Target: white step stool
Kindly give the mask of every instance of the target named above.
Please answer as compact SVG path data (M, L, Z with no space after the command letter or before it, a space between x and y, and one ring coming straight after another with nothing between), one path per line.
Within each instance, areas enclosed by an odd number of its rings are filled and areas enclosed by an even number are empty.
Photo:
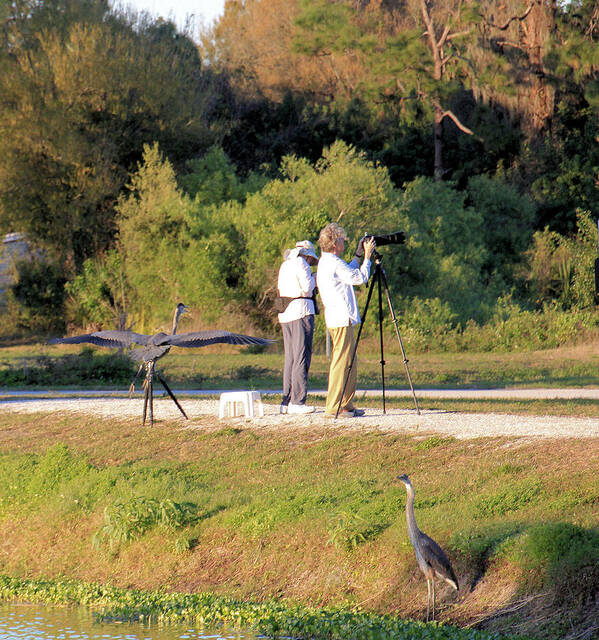
M264 416L263 406L260 392L256 391L238 391L236 392L225 392L220 394L219 411L219 419L225 418L225 412L230 417L236 417L240 415L238 411L239 404L242 404L246 417L254 418L254 402L258 402L258 410L260 418Z

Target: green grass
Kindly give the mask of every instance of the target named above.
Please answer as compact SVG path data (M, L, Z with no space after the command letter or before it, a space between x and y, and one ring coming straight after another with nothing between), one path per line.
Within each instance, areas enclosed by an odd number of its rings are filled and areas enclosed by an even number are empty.
M242 602L285 601L285 606L326 607L340 638L347 622L329 612L366 610L368 615L423 618L427 591L405 532L405 489L395 479L401 472L409 473L416 488L416 512L419 525L447 550L463 587L460 597L439 589L441 620L462 625L484 618L487 629L504 633L533 633L548 638L556 637L554 613L564 613L564 624L583 630L593 610L599 564L597 524L599 445L596 441L537 441L497 438L468 441L433 436L424 438L377 433L346 433L334 427L277 431L228 427L206 417L193 430L160 421L151 430L132 423L81 417L0 413L0 573L27 580L67 577L170 594L208 592ZM543 606L520 607L517 623L501 612L529 599Z
M506 353L431 353L409 354L409 368L416 388L436 387L441 388L540 387L599 386L599 345L591 344L543 351ZM211 389L238 388L272 389L281 387L283 356L279 344L272 347L265 353L249 353L247 349L224 346L190 350L174 348L159 364L168 380L179 387ZM85 368L87 351L75 346L28 345L2 348L0 355L0 384L7 386L83 386L93 375L90 368ZM379 347L374 340L362 342L359 352L359 387L364 388L381 388ZM391 342L385 353L386 363L385 372L387 387L408 388L405 366L395 344ZM327 388L328 360L323 353L315 353L310 371L310 388ZM51 381L45 373L51 361L84 353L81 361L82 373L54 371ZM125 372L124 377L110 379L104 373L93 380L96 385L128 386L129 374ZM104 349L95 349L96 357L109 356L114 352ZM65 364L54 368L69 368ZM23 371L27 372L23 382Z

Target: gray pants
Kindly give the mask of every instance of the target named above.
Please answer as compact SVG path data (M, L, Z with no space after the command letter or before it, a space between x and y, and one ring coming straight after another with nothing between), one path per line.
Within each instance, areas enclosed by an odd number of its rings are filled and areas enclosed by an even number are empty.
M281 323L284 343L285 361L283 375L283 393L282 404L286 406L290 403L296 405L302 405L306 403L307 391L308 373L311 361L314 326L314 316L310 315L294 321Z

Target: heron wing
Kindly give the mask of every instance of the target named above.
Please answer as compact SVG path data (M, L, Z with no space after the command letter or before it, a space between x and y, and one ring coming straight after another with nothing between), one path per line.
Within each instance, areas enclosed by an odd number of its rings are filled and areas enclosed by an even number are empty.
M122 348L137 344L144 345L148 343L149 336L128 331L113 330L111 331L102 331L63 338L56 338L49 341L50 344L75 344L90 343L100 346L116 348Z
M206 331L178 334L169 336L164 340L169 344L181 347L200 347L218 343L224 343L242 345L266 345L274 342L273 340L223 331Z
M431 567L437 575L444 579L455 583L455 589L459 588L457 579L450 563L449 559L443 549L431 538L427 535L421 532L421 545L422 553L426 561Z

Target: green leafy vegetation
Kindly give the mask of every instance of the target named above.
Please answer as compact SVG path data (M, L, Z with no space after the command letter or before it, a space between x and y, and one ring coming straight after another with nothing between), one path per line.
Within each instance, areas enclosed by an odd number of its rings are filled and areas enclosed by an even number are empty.
M54 578L70 577L149 591L137 600L97 601L117 618L155 617L167 620L196 619L196 611L174 603L206 598L233 598L227 609L239 612L219 622L242 625L245 603L258 602L267 612L274 597L289 619L286 627L277 617L281 634L308 635L342 637L348 628L362 629L362 624L382 635L392 615L422 619L427 593L407 537L404 512L405 490L394 478L408 471L417 489L415 508L419 526L446 548L462 585L459 601L451 593L439 590L441 620L462 624L486 614L483 629L514 634L515 623L500 612L530 598L531 605L520 608L518 632L549 638L556 637L555 616L567 609L563 624L583 625L593 606L597 572L596 485L596 443L592 441L493 439L465 440L319 429L271 431L227 427L206 417L193 429L158 423L151 429L141 429L137 424L71 417L6 414L0 420L0 525L7 554L0 555L0 572L21 579L50 578L43 590L56 594ZM41 537L56 543L41 547L33 542Z
M315 0L246 1L242 13L232 4L214 27L202 31L198 45L171 23L114 8L98 0L27 2L6 7L0 45L1 93L8 98L0 107L0 230L26 232L31 252L14 266L15 284L4 294L2 333L6 338L54 332L131 327L150 334L166 322L179 299L196 309L195 329L223 325L255 331L278 330L272 303L277 270L284 250L301 237L316 240L324 223L340 220L355 243L364 232L406 231L406 245L383 251L391 291L410 349L438 351L544 349L597 337L592 268L597 246L596 221L599 210L596 76L597 23L593 1L536 5L532 12L523 0L492 9L453 1L406 11L399 21L390 3L323 2ZM440 35L453 47L451 55L440 55ZM496 46L499 33L511 46ZM320 339L325 333L319 321L315 333Z
M97 616L103 620L131 621L135 620L193 624L203 627L214 628L222 625L242 629L253 629L268 638L286 637L340 640L350 637L376 639L409 637L414 640L499 640L504 636L478 631L464 630L448 625L429 625L413 621L406 621L394 616L382 616L371 613L332 608L313 608L289 605L276 601L260 603L244 602L207 593L191 594L134 591L66 580L49 581L39 580L23 580L0 576L0 600L15 599L56 604L82 604L99 609Z
M196 522L198 518L196 506L188 503L180 504L168 499L163 500L149 499L140 496L124 502L118 501L106 508L104 512L105 523L94 536L94 544L99 546L107 539L112 550L114 544L118 544L132 540L142 535L155 526L159 526L168 529L177 529Z
M129 383L135 372L134 365L130 359L123 355L118 355L108 352L98 352L88 348L83 348L79 354L71 354L55 357L41 355L23 359L18 362L5 362L0 365L0 385L7 386L39 386L74 385L78 386L113 385Z

